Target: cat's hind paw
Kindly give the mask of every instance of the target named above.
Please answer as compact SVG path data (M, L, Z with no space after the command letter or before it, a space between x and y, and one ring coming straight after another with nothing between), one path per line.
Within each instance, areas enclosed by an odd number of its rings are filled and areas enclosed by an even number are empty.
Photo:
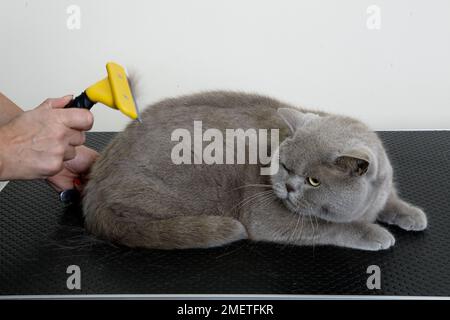
M420 231L425 230L428 224L426 215L423 210L414 206L410 205L402 208L397 212L384 212L380 215L379 220L388 224L395 225L405 230L410 231Z

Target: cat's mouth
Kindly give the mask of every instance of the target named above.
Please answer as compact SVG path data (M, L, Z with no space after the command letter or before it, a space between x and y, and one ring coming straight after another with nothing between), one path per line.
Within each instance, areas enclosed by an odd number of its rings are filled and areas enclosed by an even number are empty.
M288 209L290 211L296 214L302 214L302 212L307 208L302 205L303 204L293 200L289 197L285 197L287 198L282 199L283 202Z
M284 204L289 210L294 212L299 209L297 204L296 206L295 202L296 202L294 198L290 197L287 191L288 190L286 190L282 188L277 185L273 185L273 190L275 194Z
M291 212L295 214L306 215L317 215L313 211L312 205L304 199L296 197L295 195L290 194L282 188L278 186L274 186L273 189L275 194L283 203L287 209Z
M283 200L283 201L287 199L288 195L286 191L287 190L284 190L277 185L273 185L272 188L275 194L279 199Z

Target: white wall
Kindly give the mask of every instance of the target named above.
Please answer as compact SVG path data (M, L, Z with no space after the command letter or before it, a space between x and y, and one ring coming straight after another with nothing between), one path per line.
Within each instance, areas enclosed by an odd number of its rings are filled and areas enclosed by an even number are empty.
M232 89L254 91L271 95L295 104L356 116L377 129L428 128L450 128L450 0L345 0L273 1L251 0L188 0L132 1L0 0L0 90L25 109L34 107L47 97L61 96L68 93L79 93L89 85L105 75L104 64L111 59L141 73L147 102L154 102L165 97L208 89ZM102 106L94 106L95 130L121 130L128 120L118 112ZM81 30L68 30L66 8L73 3L81 8ZM371 4L381 8L381 30L369 30L365 24L369 16L366 11Z

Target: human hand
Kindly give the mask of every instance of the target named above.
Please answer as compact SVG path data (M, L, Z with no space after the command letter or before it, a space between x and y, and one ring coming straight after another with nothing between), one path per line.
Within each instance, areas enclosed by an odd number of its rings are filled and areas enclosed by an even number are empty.
M68 161L64 162L64 166L62 170L54 176L47 178L47 180L52 187L58 192L69 189L75 188L81 191L86 181L86 177L92 164L97 160L98 154L96 151L85 146L77 146L76 149L76 157ZM80 184L78 185L73 183L75 180L79 180Z
M82 145L85 141L84 131L89 130L93 124L93 116L88 110L80 109L62 109L71 100L71 96L66 96L61 98L47 99L35 109L22 113L0 128L0 180L31 179L48 178L62 171L64 167L64 161L74 159L76 155L76 146Z

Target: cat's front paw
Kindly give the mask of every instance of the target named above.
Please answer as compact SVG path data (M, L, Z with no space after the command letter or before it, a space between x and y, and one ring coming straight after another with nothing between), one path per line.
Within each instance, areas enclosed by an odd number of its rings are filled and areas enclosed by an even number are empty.
M427 225L427 218L423 210L417 207L410 205L396 209L399 211L397 212L386 212L382 214L380 220L389 224L396 225L401 228L408 231L420 231L426 229Z
M376 224L369 224L365 225L359 236L357 236L355 241L352 246L357 249L375 251L388 249L395 244L395 239L393 235L386 229Z

